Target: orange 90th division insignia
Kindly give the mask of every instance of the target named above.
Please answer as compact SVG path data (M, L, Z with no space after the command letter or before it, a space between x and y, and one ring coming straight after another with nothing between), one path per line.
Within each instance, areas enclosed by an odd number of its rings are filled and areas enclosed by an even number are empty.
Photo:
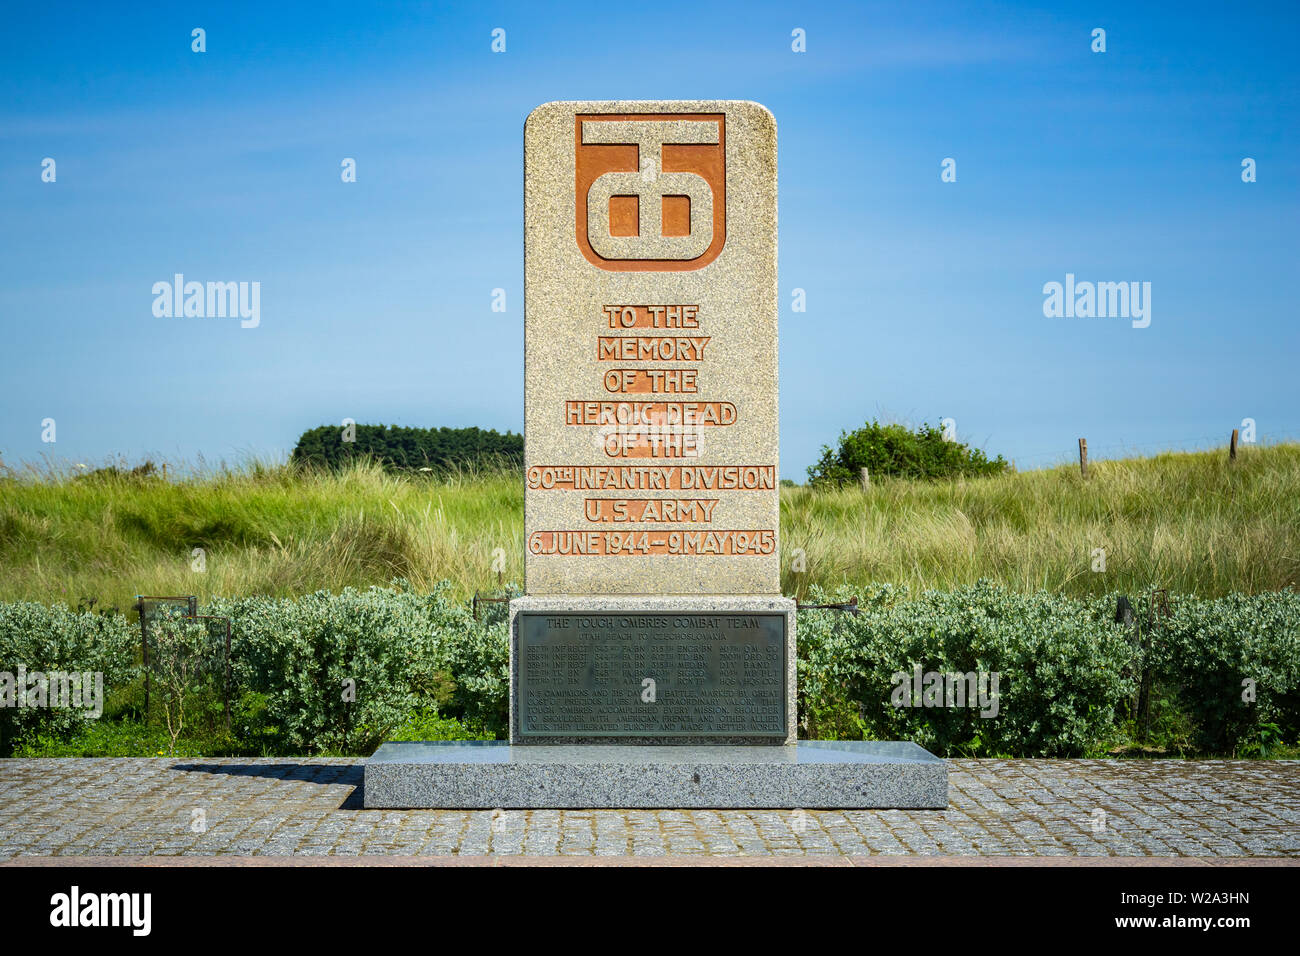
M576 230L577 244L587 260L602 269L612 271L688 271L701 268L717 258L725 243L725 115L709 114L579 114L575 120Z

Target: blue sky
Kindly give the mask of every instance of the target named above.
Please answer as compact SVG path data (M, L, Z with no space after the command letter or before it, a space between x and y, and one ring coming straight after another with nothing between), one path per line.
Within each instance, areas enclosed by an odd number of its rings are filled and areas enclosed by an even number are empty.
M1096 458L1220 444L1248 416L1262 441L1300 438L1296 288L1300 214L1300 9L1294 4L477 4L25 4L7 11L0 48L0 458L97 462L114 455L212 462L286 453L303 429L349 417L359 422L522 429L522 123L532 107L553 99L735 98L762 101L779 121L782 475L800 480L822 444L871 417L933 422L953 417L959 437L1030 468L1071 458L1082 435ZM154 317L152 286L180 271L189 279L261 282L261 322ZM1151 325L1137 330L1124 318L1045 318L1043 284L1078 280L1151 282ZM340 182L342 158L356 158L357 183ZM956 159L957 182L941 183L941 160ZM491 311L492 289L507 289L507 312ZM506 53L490 51L492 29L506 29ZM206 30L206 53L191 52L192 28ZM791 52L792 29L806 30L807 52ZM1244 157L1257 161L1257 182L1241 182ZM790 310L792 289L806 290L807 312ZM41 182L43 158L56 159L56 182ZM1106 53L1091 52L1095 27L1106 29ZM43 419L55 419L57 442L42 443Z

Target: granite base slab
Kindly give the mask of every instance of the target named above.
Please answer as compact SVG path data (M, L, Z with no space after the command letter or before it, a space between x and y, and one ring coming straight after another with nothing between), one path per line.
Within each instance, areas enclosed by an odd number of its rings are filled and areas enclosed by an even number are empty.
M496 741L458 741L454 742L391 742L383 744L365 765L363 806L367 808L518 809L617 808L851 808L942 809L947 808L948 764L912 742L806 742L774 747L730 746L513 745Z

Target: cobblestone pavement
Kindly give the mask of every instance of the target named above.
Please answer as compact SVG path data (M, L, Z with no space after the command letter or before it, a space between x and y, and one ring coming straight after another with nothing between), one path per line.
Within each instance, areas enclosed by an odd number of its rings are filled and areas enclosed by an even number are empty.
M0 860L31 856L320 855L372 856L481 855L678 856L914 855L921 856L1300 857L1300 761L954 760L951 765L948 811L654 810L506 811L362 810L363 760L307 758L301 759L28 759L0 761Z

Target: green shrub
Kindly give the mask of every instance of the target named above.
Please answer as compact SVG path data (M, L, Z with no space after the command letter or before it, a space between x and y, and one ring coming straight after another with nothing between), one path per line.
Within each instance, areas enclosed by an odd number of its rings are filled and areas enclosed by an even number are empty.
M990 461L982 451L944 438L942 431L924 423L916 432L900 424L882 425L875 420L852 432L841 432L836 450L823 446L820 460L808 469L809 483L814 487L835 487L858 482L862 467L867 468L871 477L894 477L928 479L999 474L1009 469L1007 463L1000 455Z
M1266 751L1275 737L1295 741L1300 734L1300 593L1290 590L1272 594L1234 595L1212 600L1173 599L1169 618L1159 619L1152 635L1152 665L1158 677L1174 688L1181 707L1192 716L1196 728L1194 742L1202 750L1225 753L1247 748Z
M151 709L160 713L171 737L169 753L175 753L178 742L188 726L192 733L197 722L209 737L224 717L226 675L224 633L215 634L206 622L193 619L173 608L155 616L149 624L149 672Z
M281 753L369 753L418 707L445 704L452 715L462 717L495 733L504 732L508 713L508 647L503 626L475 620L467 607L449 600L445 584L426 595L414 593L404 581L391 588L345 589L338 594L322 591L296 599L241 598L213 601L212 613L232 618L232 679L239 695L258 694L256 709L240 708L268 746Z
M1095 752L1115 734L1116 717L1133 691L1132 669L1134 649L1125 630L1085 603L1048 594L1020 595L984 581L953 592L927 592L909 601L905 589L885 586L866 593L858 616L832 611L804 612L798 626L800 696L810 738L824 735L823 714L831 712L843 726L845 706L857 708L862 735L870 739L910 739L941 755L1069 756ZM986 674L987 706L907 706L895 689L911 684L917 667L924 674ZM847 599L848 592L817 596L817 602ZM998 674L994 707L992 675Z
M470 727L455 718L442 716L434 708L422 706L410 714L407 719L385 739L395 741L443 741L488 740L496 739L494 735L483 730Z
M64 603L51 606L30 602L0 603L0 675L0 696L4 697L0 711L0 754L8 754L20 738L42 734L55 738L67 737L80 731L99 717L78 706L17 707L17 694L34 687L25 679L23 688L15 686L21 668L28 676L53 672L102 674L102 709L114 711L114 702L130 696L138 685L137 652L140 634L122 615L71 611ZM50 703L47 684L46 703Z

